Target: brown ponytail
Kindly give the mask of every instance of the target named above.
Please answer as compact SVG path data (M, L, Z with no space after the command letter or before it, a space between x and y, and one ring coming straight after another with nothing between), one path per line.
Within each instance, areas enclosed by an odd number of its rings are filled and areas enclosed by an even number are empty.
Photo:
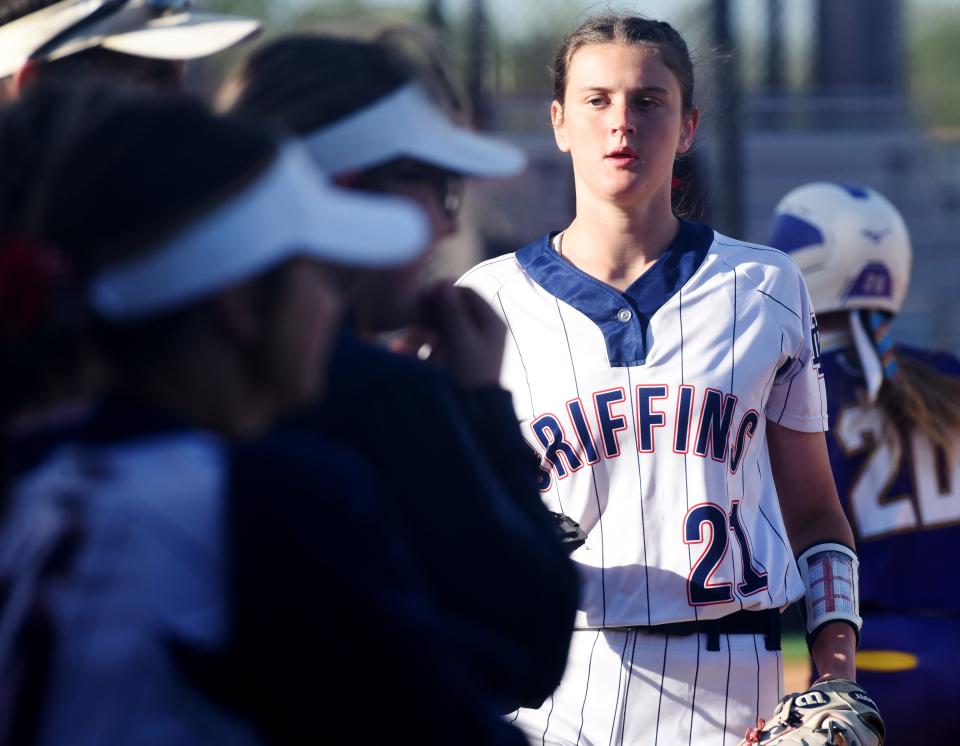
M927 435L936 445L951 451L960 437L960 378L944 374L925 364L896 352L899 371L893 382L885 381L877 401L888 417L901 433L917 430Z

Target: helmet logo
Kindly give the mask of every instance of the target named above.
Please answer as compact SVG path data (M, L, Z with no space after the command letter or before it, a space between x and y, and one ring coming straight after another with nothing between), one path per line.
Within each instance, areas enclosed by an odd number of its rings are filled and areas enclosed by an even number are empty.
M849 195L855 199L866 200L871 196L867 189L859 186L847 184L839 184L835 184L849 194Z
M892 279L889 271L885 265L877 263L871 263L866 266L850 285L844 294L845 299L858 297L883 298L892 298Z
M866 229L861 230L863 235L874 244L879 244L881 240L892 232L892 229L885 229L887 230L873 231Z
M781 213L776 218L771 230L768 245L788 253L813 245L820 245L824 243L824 235L815 225L803 219L788 213Z

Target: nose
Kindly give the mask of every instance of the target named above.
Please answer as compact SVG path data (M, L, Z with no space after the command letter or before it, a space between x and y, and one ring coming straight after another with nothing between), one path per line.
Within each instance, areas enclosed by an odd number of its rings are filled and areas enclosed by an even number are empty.
M618 102L609 107L611 117L610 124L611 134L626 134L631 135L636 134L637 129L633 111L625 102Z

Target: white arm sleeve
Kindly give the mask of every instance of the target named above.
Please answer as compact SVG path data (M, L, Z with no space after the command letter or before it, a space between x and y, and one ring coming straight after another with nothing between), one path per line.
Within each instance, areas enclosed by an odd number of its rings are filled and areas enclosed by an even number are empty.
M820 360L820 347L818 327L807 290L800 273L796 269L796 274L777 292L782 298L781 308L776 308L784 336L782 346L787 358L776 374L766 406L766 415L768 419L790 429L806 432L821 432L827 429L827 402Z
M857 631L858 639L862 621L859 611L859 565L857 556L854 551L844 545L836 543L820 543L805 551L798 559L798 565L805 590L804 606L808 639L812 640L823 626L832 621L843 621L849 623Z

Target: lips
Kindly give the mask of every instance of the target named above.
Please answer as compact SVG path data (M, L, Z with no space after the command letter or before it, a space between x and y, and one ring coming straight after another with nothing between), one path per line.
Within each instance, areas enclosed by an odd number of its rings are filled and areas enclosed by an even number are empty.
M631 163L638 158L638 154L629 147L623 146L610 151L605 156L606 160L622 165Z

